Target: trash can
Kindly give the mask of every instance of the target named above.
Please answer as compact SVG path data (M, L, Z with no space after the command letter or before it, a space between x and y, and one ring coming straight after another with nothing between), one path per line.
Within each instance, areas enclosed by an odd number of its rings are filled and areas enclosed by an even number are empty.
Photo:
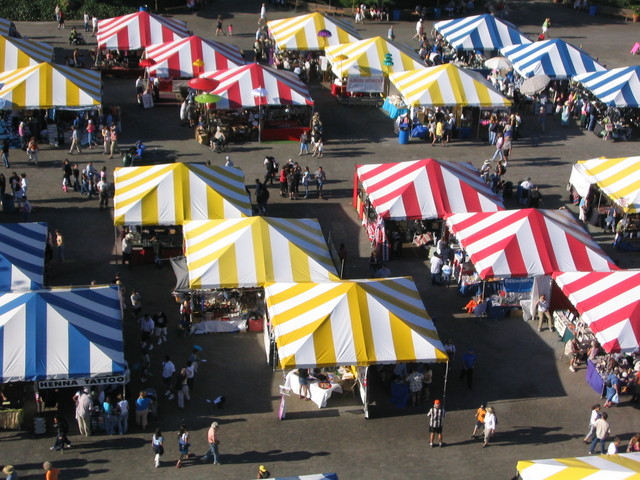
M592 16L596 16L598 12L598 6L596 5L590 5L589 8L589 15Z
M408 144L409 142L409 130L407 129L400 129L399 131L398 138L399 144Z
M441 8L434 8L434 19L438 20L439 19L441 18Z
M393 10L392 11L392 15L391 19L394 21L400 21L401 19L401 10L399 9L395 9Z

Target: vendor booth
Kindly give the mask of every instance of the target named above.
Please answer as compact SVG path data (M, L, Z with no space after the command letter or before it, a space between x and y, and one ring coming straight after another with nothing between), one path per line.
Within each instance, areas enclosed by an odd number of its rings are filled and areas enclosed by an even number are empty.
M512 62L514 70L523 77L530 77L536 75L546 75L552 79L567 79L583 73L605 71L605 67L600 64L587 53L560 39L552 39L538 42L520 45L514 45L501 48L500 52Z
M7 110L62 108L95 108L101 105L102 97L102 90L101 73L93 71L78 69L45 62L15 70L0 72L0 100L4 100L2 109Z
M520 480L546 480L601 479L630 479L637 478L640 474L640 453L622 453L615 455L595 455L580 457L518 461L517 468Z
M331 66L332 74L336 77L332 84L332 93L340 99L351 99L350 103L357 104L367 98L375 98L382 103L380 94L388 92L387 77L392 73L418 69L424 65L418 56L412 51L404 48L382 37L378 36L354 42L326 48L326 57Z
M577 75L574 80L580 83L601 101L608 106L613 106L621 108L640 108L640 66L631 66L602 71Z
M304 51L315 50L324 50L329 47L356 41L361 39L355 27L348 22L335 17L317 12L281 19L268 21L267 26L278 50L299 50ZM319 36L320 31L329 31L329 35Z
M45 250L47 239L47 225L43 223L18 223L8 224L0 224L0 291L13 291L39 289L43 287L44 279Z
M219 81L219 86L210 93L222 97L218 102L207 105L209 118L207 125L211 126L212 131L205 133L212 136L214 128L221 127L229 140L244 139L244 132L248 130L260 135L260 140L287 140L298 141L302 132L308 130L311 122L312 107L314 103L307 86L292 72L277 69L255 63L229 69L204 73L201 77L213 79Z
M0 72L18 69L38 64L44 62L53 62L54 47L48 44L31 40L15 38L4 35L0 35Z
M353 203L363 224L367 230L370 238L383 246L383 258L387 246L392 243L392 236L388 232L399 231L401 236L419 246L432 242L435 235L441 236L443 229L433 225L428 228L417 228L409 221L437 220L452 212L495 212L504 208L502 201L480 177L476 168L467 163L444 162L432 159L393 163L364 165L356 166Z
M325 406L331 391L341 391L343 382L354 379L353 369L335 370L340 366L367 367L371 365L419 362L446 362L448 357L414 283L410 278L400 277L379 280L321 283L276 283L266 286L265 294L273 343L267 342L268 356L274 355L276 364L285 370L305 368L325 369L320 380L311 380L309 397L320 407ZM366 412L368 412L367 389L367 368L358 368L357 379ZM285 388L297 393L299 389L295 372L284 373Z
M496 52L505 46L528 44L532 42L512 24L489 14L479 15L441 21L434 24L434 29L443 36L446 41L457 50L466 50L486 52Z
M172 41L148 46L145 51L145 58L153 61L153 65L147 68L149 75L164 79L169 78L188 78L197 77L205 72L229 69L240 66L245 64L240 48L232 44L212 41L196 36L190 36Z

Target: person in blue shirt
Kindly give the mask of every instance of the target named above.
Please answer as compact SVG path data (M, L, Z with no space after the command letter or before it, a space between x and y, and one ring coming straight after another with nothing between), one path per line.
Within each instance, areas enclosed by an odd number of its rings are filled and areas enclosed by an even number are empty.
M462 368L460 375L460 380L463 380L466 376L467 384L468 388L471 389L473 381L473 371L476 359L476 356L472 348L469 348L465 354L463 355L462 362L463 363Z
M136 402L136 423L144 430L147 426L147 419L151 403L151 399L147 395L146 391L142 390Z

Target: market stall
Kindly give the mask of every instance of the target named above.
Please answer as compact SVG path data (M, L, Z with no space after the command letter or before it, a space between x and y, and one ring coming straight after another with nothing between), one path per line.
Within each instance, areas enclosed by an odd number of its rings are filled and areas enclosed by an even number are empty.
M530 77L536 75L546 75L553 79L567 79L583 73L602 71L607 70L587 53L560 39L552 39L521 45L514 45L501 48L500 52L512 62L514 70L523 77Z
M0 291L13 291L37 289L42 288L44 281L45 247L47 240L47 225L43 223L8 223L0 225Z
M477 169L470 164L439 161L432 159L382 164L360 165L356 167L353 204L371 239L388 246L392 243L389 232L400 230L407 241L413 241L420 245L432 242L434 235L441 237L443 228L434 226L418 231L410 221L437 220L452 212L495 212L504 208L502 201L480 177ZM380 231L381 219L384 223L384 232Z
M184 38L180 38L169 42L151 45L146 48L144 57L153 61L153 65L147 68L149 75L164 79L169 78L189 78L196 77L205 72L223 70L240 66L245 64L240 48L232 44L212 41L196 36L191 36Z
M608 106L613 106L623 108L640 108L640 66L629 66L603 71L581 74L574 77L575 81L581 84L601 101Z
M623 453L615 455L594 455L583 457L561 458L534 460L518 461L517 470L522 480L549 480L601 478L606 479L631 479L640 475L640 453Z
M489 14L485 14L441 21L434 24L434 29L443 36L450 45L457 50L463 50L480 51L484 53L491 52L495 53L501 48L513 45L531 44L531 41L512 24Z
M31 40L16 38L4 35L0 35L0 72L22 68L44 62L51 62L53 59L54 51L53 46L48 44Z
M324 369L321 390L338 391L346 370L336 371L337 366L356 366L363 367L379 364L392 364L414 362L446 362L448 357L414 283L409 277L345 282L311 283L276 283L268 285L264 290L273 344L266 344L268 355L275 344L275 363L285 370L300 368ZM368 410L366 369L359 369L357 377L366 412ZM319 406L324 406L328 392L316 391L316 399ZM295 378L289 374L284 377L290 388L296 388Z
M331 66L332 73L335 78L332 82L332 93L340 99L348 100L355 104L366 102L368 98L373 98L382 105L381 93L388 93L388 76L393 73L418 69L424 65L418 56L412 51L390 41L382 37L378 36L354 42L326 48L326 57Z
M336 17L316 12L287 18L268 21L267 26L278 50L292 50L309 51L324 50L329 47L356 41L361 38L354 26L347 22ZM319 36L320 31L327 31L331 35Z
M93 71L78 69L45 62L26 67L0 73L0 101L4 101L1 109L6 110L65 108L89 109L99 107L102 101L102 90L101 73Z
M209 131L203 133L210 137L218 126L228 135L228 139L244 138L243 132L252 131L260 135L260 140L299 140L301 133L309 129L314 102L306 85L294 73L269 67L257 63L253 63L231 69L204 73L201 77L213 79L219 81L219 86L210 93L222 97L218 102L208 105L208 121Z

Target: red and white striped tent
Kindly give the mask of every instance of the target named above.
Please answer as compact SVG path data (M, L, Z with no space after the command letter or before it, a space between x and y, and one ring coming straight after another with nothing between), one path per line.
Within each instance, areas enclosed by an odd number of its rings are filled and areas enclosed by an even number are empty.
M430 159L394 163L362 165L357 166L356 174L378 215L388 220L409 220L443 218L446 214L461 212L493 212L505 209L502 201L479 176L477 169L468 163L455 163Z
M212 93L223 97L219 102L210 105L211 108L223 110L247 108L270 105L314 105L307 86L294 73L265 66L255 63L217 72L208 72L200 76L217 80L221 83ZM254 95L256 89L263 89L267 92L265 96Z
M160 78L181 78L196 77L204 72L228 69L246 64L239 48L235 45L207 40L197 36L191 36L168 42L149 46L146 50L146 58L153 59L156 63L148 69L149 73ZM198 67L193 64L199 59L204 65Z
M528 277L552 274L556 272L603 271L618 270L613 262L567 210L558 210L520 209L488 213L456 213L446 217L447 225L467 252L481 277Z
M146 12L142 11L123 16L101 20L98 24L97 44L99 48L107 49L132 50L143 48L155 44L174 41L189 36L189 31L185 22L176 19L164 17Z
M600 343L607 352L631 352L639 348L640 342L640 271L622 270L613 272L579 272L559 273L554 275L554 279L581 315L582 320L586 322Z

